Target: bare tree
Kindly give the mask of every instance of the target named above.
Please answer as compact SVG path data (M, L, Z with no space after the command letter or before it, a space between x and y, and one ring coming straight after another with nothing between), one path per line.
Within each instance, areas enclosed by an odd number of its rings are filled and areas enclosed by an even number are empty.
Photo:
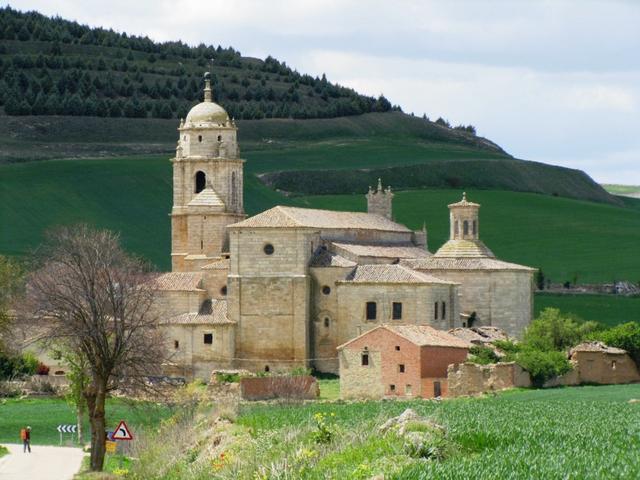
M159 330L153 308L154 292L153 285L142 261L128 255L121 249L117 235L108 231L97 231L83 225L70 228L63 228L49 234L47 242L39 253L40 267L30 275L27 285L27 296L31 314L39 329L45 331L49 339L59 345L63 344L72 352L85 361L89 368L89 380L82 391L87 403L91 429L91 471L102 471L105 452L105 403L108 393L114 390L126 391L149 386L148 376L158 374L166 349Z

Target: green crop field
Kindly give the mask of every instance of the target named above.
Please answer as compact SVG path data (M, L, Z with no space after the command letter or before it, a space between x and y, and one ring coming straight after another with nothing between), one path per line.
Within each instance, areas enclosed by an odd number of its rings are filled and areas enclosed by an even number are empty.
M482 399L459 399L446 401L374 402L339 404L309 404L297 406L246 406L241 412L238 423L249 428L257 442L242 446L243 458L250 458L246 467L265 465L271 477L311 479L336 478L365 479L384 472L386 478L408 479L455 478L483 479L492 478L599 479L603 478L634 479L640 477L640 404L629 404L628 399L640 398L640 385L584 387L508 392ZM400 413L408 406L446 427L448 440L455 446L446 460L417 460L405 455L401 443L394 434L378 434L378 428L387 418ZM330 445L319 445L312 440L315 427L313 416L319 412L326 413L335 435ZM221 478L242 478L244 470L240 468Z
M163 269L169 268L171 188L171 166L166 157L153 156L109 159L35 162L0 166L0 217L5 227L0 231L0 253L18 255L26 253L40 243L44 229L55 225L84 222L121 232L125 248L145 257ZM633 254L640 242L640 200L626 199L625 207L534 194L480 190L468 192L469 198L482 204L481 215L481 237L498 257L543 269L547 278L560 282L577 278L578 282L605 282L624 279L636 282L640 269L640 257ZM427 223L430 249L434 251L447 239L448 215L446 204L459 200L461 190L432 190L398 191L393 203L396 220L416 229ZM362 211L366 208L364 195L285 197L265 187L251 173L250 158L245 186L245 205L248 214L254 214L276 204L289 204L319 208Z
M640 322L640 297L628 297L616 295L573 295L540 293L535 295L535 311L536 315L545 308L552 307L557 308L564 312L570 312L585 320L597 321L610 326L631 321Z
M37 445L59 445L60 435L56 429L59 424L75 424L76 420L75 411L65 400L58 398L27 398L25 399L6 399L0 400L0 442L11 443L20 443L20 429L28 425L32 427L32 444ZM168 417L171 413L168 408L152 403L140 403L128 402L117 399L109 399L106 407L107 419L107 427L115 428L120 420L125 420L134 432L139 428L144 428L156 425L164 418ZM87 420L84 427L86 433L85 439L89 438L89 425ZM63 434L63 443L71 439L70 434Z

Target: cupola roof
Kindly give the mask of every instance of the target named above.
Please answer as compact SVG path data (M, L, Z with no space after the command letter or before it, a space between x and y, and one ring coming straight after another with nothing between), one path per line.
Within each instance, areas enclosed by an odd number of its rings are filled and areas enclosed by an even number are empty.
M204 97L204 101L194 106L187 115L185 124L209 124L222 125L229 122L229 117L225 109L218 104L212 101L212 93L210 83L210 76L209 72L206 72L204 78L205 82Z

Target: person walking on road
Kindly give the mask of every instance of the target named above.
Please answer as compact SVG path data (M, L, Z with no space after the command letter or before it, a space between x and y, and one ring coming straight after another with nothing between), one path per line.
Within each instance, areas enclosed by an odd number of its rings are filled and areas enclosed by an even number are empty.
M28 450L28 452L31 453L31 449L30 444L31 439L30 436L31 428L32 427L28 426L27 427L22 429L20 433L21 438L23 442L23 451L25 454Z

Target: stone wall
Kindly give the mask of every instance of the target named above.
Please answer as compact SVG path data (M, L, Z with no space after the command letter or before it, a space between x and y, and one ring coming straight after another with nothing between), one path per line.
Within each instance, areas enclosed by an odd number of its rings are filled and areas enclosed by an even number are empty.
M454 325L459 313L456 307L456 291L457 287L439 284L374 284L338 283L337 291L338 315L337 342L341 344L384 323L401 325L408 324L428 325L441 330L447 330ZM434 305L436 301L440 302L444 301L447 305L446 320L435 320ZM377 303L377 318L374 322L366 320L366 304L369 300ZM392 302L402 302L402 320L396 320L392 319Z
M516 387L527 387L531 386L529 374L518 365L513 362L505 363L486 365L479 365L471 363L453 364L448 367L447 379L449 396L453 397L469 395L474 395Z
M361 359L362 351L355 349L344 349L339 352L340 372L340 395L342 399L379 399L384 397L385 393L385 387L381 380L382 376L382 363L381 354L378 350L369 352L369 366L361 366Z
M599 352L575 352L572 356L571 362L574 367L572 371L563 376L549 382L544 386L571 385L576 385L585 383L606 384L623 384L640 382L640 373L634 361L628 354Z
M426 270L425 273L447 280L460 283L460 311L469 314L475 311L477 319L473 326L495 326L501 328L510 336L520 338L525 328L531 322L533 311L533 273L528 271L504 271L484 270L476 271L446 270Z
M315 378L311 376L273 376L271 377L253 377L241 378L240 383L241 395L243 399L253 401L257 400L282 399L311 400L317 399L319 395L319 387Z

